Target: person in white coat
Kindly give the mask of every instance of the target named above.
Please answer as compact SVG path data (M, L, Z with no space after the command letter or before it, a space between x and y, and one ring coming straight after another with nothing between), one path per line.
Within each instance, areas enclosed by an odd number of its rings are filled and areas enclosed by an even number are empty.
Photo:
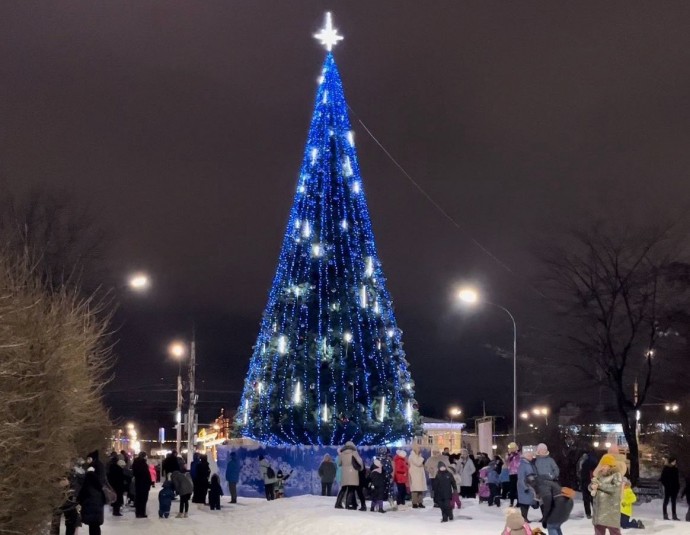
M354 496L359 485L360 481L359 471L364 468L364 463L353 442L349 441L340 449L337 464L341 469L341 491L338 495L335 507L339 509L343 508L343 500L345 500L345 508L356 508L356 500ZM367 510L363 503L360 510ZM356 469L355 465L359 466Z
M472 488L472 476L476 470L475 466L472 460L469 456L468 450L463 448L461 451L460 459L458 461L457 471L460 477L461 483L460 495L464 498L474 498Z
M408 458L409 468L409 473L410 489L412 497L412 508L426 508L423 504L423 495L427 488L426 477L424 466L425 461L421 453L421 449L419 445L415 444Z

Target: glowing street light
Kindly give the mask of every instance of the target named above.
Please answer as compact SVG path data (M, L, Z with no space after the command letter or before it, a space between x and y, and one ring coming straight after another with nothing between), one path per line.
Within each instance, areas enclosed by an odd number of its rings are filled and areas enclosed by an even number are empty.
M451 407L449 410L449 414L451 418L451 423L453 422L453 418L458 417L462 414L462 410L458 407Z
M128 279L128 285L131 290L137 292L144 292L150 288L151 282L149 276L145 273L142 272L132 273Z
M177 359L181 359L185 356L186 352L186 347L184 343L176 341L170 344L168 349L169 353L173 358Z
M680 407L678 406L680 405L673 403L675 404L666 404L665 406L665 410L668 412L678 412Z
M520 415L520 416L523 420L527 420L529 417L529 413L527 412L522 412Z
M506 308L501 305L485 300L482 301L500 309L507 313L511 320L513 325L513 441L517 441L517 328L515 319L512 313ZM464 287L459 290L457 296L459 300L468 305L476 305L480 300L480 294L476 289L469 287Z

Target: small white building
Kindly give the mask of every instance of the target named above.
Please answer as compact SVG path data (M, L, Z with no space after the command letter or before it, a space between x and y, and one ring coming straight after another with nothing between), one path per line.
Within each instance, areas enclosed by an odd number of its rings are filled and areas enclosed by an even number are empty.
M460 422L450 422L426 417L422 417L422 422L423 434L412 439L412 444L419 444L422 448L430 450L437 449L441 451L445 448L449 448L450 453L459 453L463 445L463 430L467 424Z

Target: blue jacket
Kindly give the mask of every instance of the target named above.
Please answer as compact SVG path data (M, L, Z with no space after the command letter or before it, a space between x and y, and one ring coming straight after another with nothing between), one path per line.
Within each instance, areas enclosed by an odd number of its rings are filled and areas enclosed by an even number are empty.
M228 483L239 483L240 467L240 463L236 456L229 456L228 461L225 473L225 478Z
M499 482L502 483L507 483L510 481L510 477L509 468L505 465L504 465L499 476Z
M489 484L493 484L498 485L499 483L499 474L496 470L495 467L490 467L490 468L487 474L487 483Z
M532 505L536 498L534 491L527 483L526 480L527 476L532 474L536 476L536 471L533 464L524 458L521 458L518 470L518 480L517 484L518 490L518 503L521 505Z
M159 503L159 510L164 513L166 512L170 512L172 501L175 494L173 489L173 485L171 481L165 481L161 490L158 495Z

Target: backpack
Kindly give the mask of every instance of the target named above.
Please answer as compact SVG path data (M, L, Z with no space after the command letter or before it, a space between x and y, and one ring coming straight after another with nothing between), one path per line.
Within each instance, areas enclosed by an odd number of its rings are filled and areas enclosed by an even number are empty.
M355 470L359 472L360 471L364 468L362 466L353 455L351 459L352 463L352 466Z
M275 472L272 468L271 466L268 466L266 471L266 475L267 479L273 479L276 477L276 473Z

